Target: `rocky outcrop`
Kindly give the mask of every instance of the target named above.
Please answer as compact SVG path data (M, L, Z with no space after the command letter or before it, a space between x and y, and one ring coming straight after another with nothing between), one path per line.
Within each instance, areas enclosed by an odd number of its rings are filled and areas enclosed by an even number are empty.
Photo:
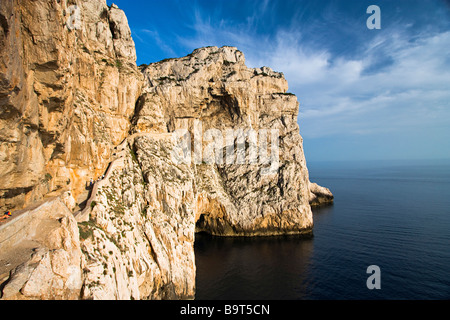
M196 220L198 229L217 235L245 236L302 233L311 231L313 221L309 201L309 178L297 121L299 103L294 95L287 93L288 85L283 75L268 68L251 69L246 67L244 54L233 47L209 47L196 50L187 57L162 61L143 68L147 83L137 109L133 124L133 132L175 132L183 128L190 133L193 141L198 138L203 141L198 161L192 157L196 174L197 204ZM239 143L246 146L241 160L224 161L225 156L211 164L205 158L208 132L213 132L220 141L219 149L236 151ZM272 146L278 142L277 150L269 149L268 161L262 161L260 153L262 145L268 138ZM250 147L253 143L258 156L252 161ZM271 131L275 132L275 142L270 135ZM231 139L227 139L227 134L231 134ZM269 169L275 165L275 171Z
M69 6L65 1L23 0L5 0L0 3L0 127L2 134L0 138L0 206L2 210L28 208L14 212L14 219L0 226L0 290L2 299L172 299L195 297L195 259L193 246L196 232L201 231L220 236L257 236L312 233L313 224L311 205L333 201L331 191L310 182L297 121L299 105L296 97L288 92L288 84L283 74L266 67L253 69L246 67L244 54L234 47L211 47L198 49L186 57L166 60L137 68L133 41L125 14L115 5L108 7L104 0L88 0ZM85 189L86 181L104 175L88 193ZM80 208L80 202L85 200L86 208Z
M310 183L310 205L313 207L328 205L332 204L334 201L334 196L330 190L328 188L322 187L315 183Z

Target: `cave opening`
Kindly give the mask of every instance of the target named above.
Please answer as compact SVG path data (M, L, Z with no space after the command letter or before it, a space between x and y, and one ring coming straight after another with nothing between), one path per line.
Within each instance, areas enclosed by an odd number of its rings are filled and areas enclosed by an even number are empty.
M208 219L209 221L209 214L205 213L200 215L196 222L195 229L195 233L197 234L201 233L206 234L210 234L209 224Z

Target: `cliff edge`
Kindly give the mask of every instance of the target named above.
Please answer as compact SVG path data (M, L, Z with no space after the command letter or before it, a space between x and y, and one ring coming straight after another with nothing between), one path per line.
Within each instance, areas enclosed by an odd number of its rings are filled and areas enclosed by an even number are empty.
M172 299L195 297L195 258L193 246L196 231L221 236L258 236L312 233L313 225L311 206L333 202L331 191L310 182L298 124L299 103L295 95L288 93L288 84L283 74L266 67L251 69L246 66L244 54L235 47L210 47L197 49L188 56L137 67L135 47L125 14L115 5L108 7L105 0L88 0L68 6L64 1L24 0L5 0L0 3L0 150L0 206L3 211L13 210L13 217L0 225L0 287L2 299ZM97 180L93 188L86 185L91 178Z

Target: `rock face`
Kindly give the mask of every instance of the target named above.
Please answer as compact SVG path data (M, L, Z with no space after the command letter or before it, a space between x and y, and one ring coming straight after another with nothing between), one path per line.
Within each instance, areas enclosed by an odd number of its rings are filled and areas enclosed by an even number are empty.
M67 1L51 1L5 0L0 3L0 103L0 129L2 133L0 141L0 206L2 210L24 207L50 192L64 189L73 191L75 198L83 191L86 181L100 174L109 162L112 149L127 136L136 101L140 95L142 76L135 64L136 56L130 30L124 13L115 6L109 8L104 1L94 0L80 1L78 5L67 6Z
M123 148L123 155L118 159L119 163L99 189L88 221L80 224L82 243L82 250L86 259L84 287L81 295L82 299L166 299L193 298L195 294L195 259L193 250L195 227L193 201L193 171L188 166L175 166L164 152L175 147L171 137L145 136L130 140L130 144L139 150L138 157L127 144Z
M334 200L334 196L331 191L327 188L323 187L320 186L315 183L310 183L310 192L311 190L310 198L310 202L311 206L315 207L320 206L332 204Z
M0 226L0 245L1 255L0 276L4 278L4 273L7 269L5 263L9 263L11 269L6 281L2 280L2 299L7 300L38 299L44 300L55 299L79 299L82 283L82 254L78 226L72 214L59 198L55 198L38 206L17 218L16 222Z
M0 3L0 150L0 206L2 210L13 209L17 217L0 226L0 290L2 299L177 299L194 297L196 268L194 250L195 232L202 231L221 236L257 236L312 233L313 224L311 205L333 202L331 191L310 182L297 121L299 105L296 97L288 92L288 85L283 75L267 67L251 69L246 66L243 53L232 47L211 47L198 49L186 57L166 60L137 68L135 48L125 14L115 5L108 7L105 0L88 0L70 6L64 1L24 0L5 0ZM86 208L79 212L78 204L87 198L86 181L106 174L90 192Z
M198 49L188 56L180 59L171 59L147 66L143 70L147 84L143 92L133 123L133 132L173 132L183 128L192 134L192 141L199 137L204 140L200 152L200 159L193 159L197 190L196 216L198 229L217 235L247 236L284 234L308 232L312 229L313 221L309 201L309 178L297 121L299 103L294 95L287 93L288 85L283 75L268 68L252 69L246 67L243 53L232 47L210 47ZM219 141L219 149L232 150L237 154L238 144L246 145L242 160L225 161L225 156L210 164L205 161L208 133L212 132ZM278 142L277 155L271 147L266 149L270 155L265 163L260 157L261 144L269 138L271 146ZM252 163L250 156L252 142L257 155ZM276 134L276 141L272 141L271 132ZM269 170L275 164L276 170ZM227 139L227 132L232 139Z

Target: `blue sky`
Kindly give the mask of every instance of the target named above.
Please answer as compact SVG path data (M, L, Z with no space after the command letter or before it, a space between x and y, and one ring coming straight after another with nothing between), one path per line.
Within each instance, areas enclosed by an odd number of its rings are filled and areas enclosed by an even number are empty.
M155 62L167 58L185 56L201 46L237 46L246 55L246 64L250 67L268 66L285 74L290 86L289 91L297 95L300 103L299 123L308 161L333 160L424 159L450 159L450 0L369 0L173 0L114 0L116 4L126 12L136 46L139 64ZM381 8L381 30L369 30L365 24L369 16L365 11L373 3Z

